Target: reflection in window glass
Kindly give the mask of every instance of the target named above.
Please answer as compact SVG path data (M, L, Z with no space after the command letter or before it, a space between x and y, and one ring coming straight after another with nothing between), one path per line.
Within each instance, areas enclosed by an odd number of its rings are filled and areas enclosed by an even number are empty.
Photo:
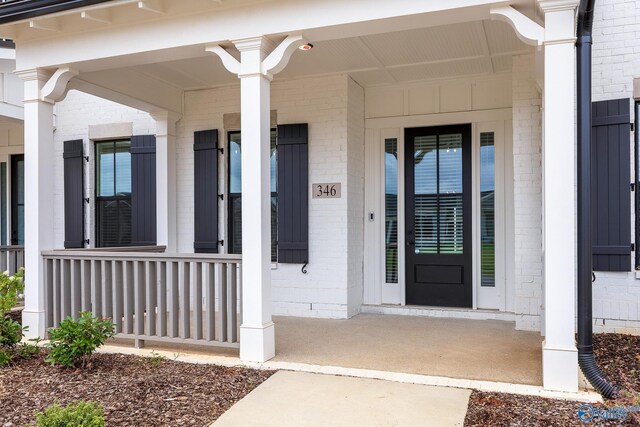
M131 202L132 174L131 155L130 151L131 145L129 140L123 141L97 142L95 147L96 155L96 204L97 224L96 229L98 247L114 247L127 246L131 244Z
M238 254L242 253L242 208L241 197L242 187L241 152L242 148L240 131L228 132L229 150L229 229L230 253ZM272 262L277 260L277 163L276 140L276 129L271 129L270 156L270 172L271 204L271 226L272 228L271 237Z
M490 287L495 286L495 157L494 132L480 133L480 167L481 227L481 285Z
M398 178L398 163L397 142L396 138L385 139L385 269L386 283L398 283L398 232L397 228L398 220L398 190L397 186Z
M414 141L414 175L415 249L416 253L431 254L463 254L463 211L462 134L452 134L450 135L436 135L416 137Z

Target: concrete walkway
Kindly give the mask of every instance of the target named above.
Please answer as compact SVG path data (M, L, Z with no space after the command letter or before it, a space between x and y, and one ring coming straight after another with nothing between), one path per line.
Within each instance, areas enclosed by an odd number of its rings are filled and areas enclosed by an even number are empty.
M378 380L284 371L279 371L232 407L214 423L214 427L257 426L272 427L357 426L463 426L471 390L409 384Z

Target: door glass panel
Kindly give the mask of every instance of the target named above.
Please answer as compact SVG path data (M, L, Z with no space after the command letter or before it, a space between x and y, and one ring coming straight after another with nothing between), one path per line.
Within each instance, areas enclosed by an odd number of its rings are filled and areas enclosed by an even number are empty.
M398 233L397 227L398 221L398 207L397 203L398 197L398 163L397 142L396 138L385 139L385 279L386 283L398 283Z
M481 222L480 226L481 230L481 286L491 287L495 286L495 157L494 134L493 132L480 133L480 174Z
M438 159L437 150L438 140L437 136L424 136L414 138L414 187L415 194L414 198L415 224L415 253L430 254L438 253Z
M463 201L462 178L462 134L452 134L439 136L438 156L439 210L439 253L454 254L462 254L463 250Z
M415 240L415 252L419 254L463 254L463 200L462 167L462 134L457 134L415 137L414 142Z

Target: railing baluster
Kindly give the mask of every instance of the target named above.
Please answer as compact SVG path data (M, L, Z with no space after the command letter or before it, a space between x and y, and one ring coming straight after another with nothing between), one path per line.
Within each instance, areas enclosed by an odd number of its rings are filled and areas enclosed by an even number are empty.
M193 281L193 301L192 305L193 309L193 338L199 340L203 338L202 321L202 308L203 304L202 297L202 288L203 284L202 279L202 270L203 264L198 262L192 262L194 274Z
M237 292L238 296L237 297L238 305L237 310L238 314L236 328L238 338L239 337L240 329L242 322L242 269L240 263L235 263L234 268L236 269L238 278L237 279Z
M217 265L218 269L218 282L219 286L218 297L220 320L220 334L218 337L218 341L225 342L227 341L228 323L228 283L227 266L224 262Z
M0 253L0 269L3 273L4 272L9 270L8 265L8 260L10 256L10 250L8 249L3 249Z
M179 288L180 295L180 337L184 339L189 338L191 334L190 325L190 318L191 314L190 309L190 276L191 263L187 262L180 262L180 290Z
M115 325L116 332L119 333L123 332L123 310L124 306L123 299L123 289L124 261L112 261L113 291L113 321Z
M88 263L88 279L85 274L85 282L83 285L83 289L90 290L89 298L90 304L90 309L94 316L103 317L103 303L102 303L104 295L102 291L102 279L101 275L102 267L102 262L97 260L90 260ZM89 310L89 308L83 308L83 310Z
M145 271L144 262L140 261L135 261L133 264L134 274L133 278L134 308L134 334L138 337L144 335L145 309L145 290L144 286L145 278Z
M206 340L211 341L215 341L215 282L215 273L214 264L207 262L203 264L204 273L203 275L205 291L205 302L206 304L205 308L206 324Z
M53 259L53 291L52 289L53 296L53 322L52 327L57 327L61 320L62 314L61 301L62 303L61 286L61 263L62 261L58 259Z
M104 317L114 319L113 304L113 285L114 281L113 276L112 262L110 261L103 260L99 262L98 276L97 279L100 285L102 293L102 314Z
M92 279L92 261L81 260L81 277L80 281L81 295L81 311L91 311L95 315L99 315L100 307L97 313L93 307L94 305L92 302L96 293L95 284Z
M156 335L156 331L157 323L156 325L157 303L157 269L156 262L146 261L145 266L146 278L145 282L146 298L146 334L150 336Z
M124 319L123 324L124 332L131 335L133 332L134 299L134 282L133 263L127 260L124 264L124 290L123 294L124 300Z
M70 266L71 260L62 260L62 289L61 293L62 301L61 305L62 309L62 320L71 315L71 305L73 296L71 294L71 272Z
M46 328L54 326L54 294L53 290L54 286L54 269L53 267L55 260L49 259L45 259L45 288L46 294L45 298L46 302Z
M158 306L157 310L158 320L158 331L157 329L158 336L163 337L167 336L167 271L169 262L162 261L156 263L158 272Z
M228 264L227 269L228 279L227 277L228 295L228 314L227 312L228 320L228 342L237 342L237 286L236 279L237 277L235 264Z
M177 262L170 262L168 265L167 277L169 290L169 299L168 303L169 319L169 336L174 338L178 337L179 329L179 290L178 292L179 285L178 280L179 270Z

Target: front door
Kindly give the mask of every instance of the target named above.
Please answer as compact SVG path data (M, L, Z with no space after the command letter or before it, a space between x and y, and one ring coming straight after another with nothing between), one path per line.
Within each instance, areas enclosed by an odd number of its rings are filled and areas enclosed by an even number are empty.
M422 128L405 129L406 249L406 304L413 305L456 307L472 307L472 290L471 175L471 124Z

